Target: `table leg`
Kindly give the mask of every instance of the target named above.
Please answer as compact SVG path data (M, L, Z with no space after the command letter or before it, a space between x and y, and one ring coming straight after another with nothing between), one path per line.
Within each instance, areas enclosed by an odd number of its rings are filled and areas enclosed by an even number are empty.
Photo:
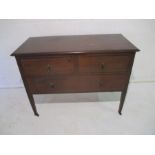
M118 112L121 116L122 112L122 111L125 99L127 91L127 87L123 92L122 90L121 96L119 108Z
M39 115L36 108L33 96L34 95L30 94L27 92L28 97L33 111L34 113L34 115L39 116Z

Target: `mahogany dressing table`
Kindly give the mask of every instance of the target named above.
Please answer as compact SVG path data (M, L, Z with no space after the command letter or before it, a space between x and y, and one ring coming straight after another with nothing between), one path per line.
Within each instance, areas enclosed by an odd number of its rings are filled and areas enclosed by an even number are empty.
M72 93L95 92L103 92L122 91L121 95L119 108L118 112L121 113L126 95L135 54L139 49L126 39L123 35L119 34L106 34L104 35L83 35L61 36L36 37L32 37L26 40L11 56L15 56L23 81L28 97L34 113L37 117L39 115L36 108L34 99L33 94L60 93Z

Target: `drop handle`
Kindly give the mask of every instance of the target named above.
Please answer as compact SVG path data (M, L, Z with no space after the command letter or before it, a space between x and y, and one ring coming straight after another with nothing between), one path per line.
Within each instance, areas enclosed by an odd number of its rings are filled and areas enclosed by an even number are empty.
M53 67L49 64L48 63L47 68L48 72L50 72L52 68Z
M105 64L103 63L102 62L101 66L102 72L105 68Z
M49 85L51 88L55 88L55 84L51 82Z

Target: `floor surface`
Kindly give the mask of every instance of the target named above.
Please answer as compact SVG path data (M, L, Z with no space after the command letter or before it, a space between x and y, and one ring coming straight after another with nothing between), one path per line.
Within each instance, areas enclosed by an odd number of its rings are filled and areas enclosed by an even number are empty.
M120 93L95 93L73 94L65 94L57 95L59 94L51 95L35 95L35 99L37 106L38 111L40 115L39 117L34 116L31 109L27 96L25 92L24 88L5 89L0 89L0 134L155 134L155 83L130 83L123 111L123 115L121 116L117 113L118 109Z

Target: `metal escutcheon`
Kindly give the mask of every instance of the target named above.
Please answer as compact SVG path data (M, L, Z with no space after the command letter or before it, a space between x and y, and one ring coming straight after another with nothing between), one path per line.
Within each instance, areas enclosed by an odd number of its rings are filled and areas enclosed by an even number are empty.
M105 64L103 63L102 62L101 66L102 72L105 68Z
M53 84L52 82L49 84L51 88L55 88L54 82Z

